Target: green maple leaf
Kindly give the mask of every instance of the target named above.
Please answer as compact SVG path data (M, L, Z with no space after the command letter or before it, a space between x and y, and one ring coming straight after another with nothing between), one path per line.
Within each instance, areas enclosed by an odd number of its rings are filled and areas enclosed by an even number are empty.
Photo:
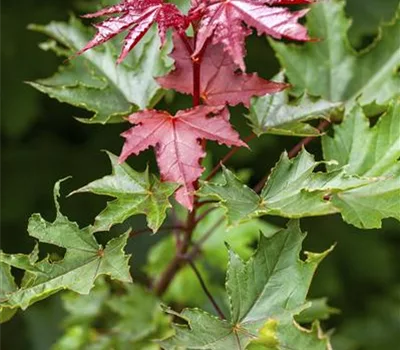
M322 163L316 161L305 149L295 159L289 159L285 152L272 170L267 182L259 195L245 185L228 170L224 168L223 175L225 179L223 184L204 182L198 195L218 199L227 212L228 219L232 222L240 222L249 218L264 215L276 215L291 218L326 215L340 212L345 221L361 228L379 228L383 218L393 217L400 220L400 166L398 160L400 156L400 101L394 100L375 126L370 129L368 120L363 113L361 107L356 106L346 113L343 124L335 128L335 137L324 136L323 141L324 154L326 161L327 172L315 172L315 168Z
M347 32L351 22L345 16L344 1L329 0L317 3L312 8L307 17L307 26L312 37L321 38L319 42L306 43L305 45L286 44L274 41L270 41L291 83L299 90L305 90L312 95L319 96L330 101L350 101L359 97L359 102L363 105L368 105L375 102L379 105L383 105L395 95L399 95L400 87L400 78L397 70L400 64L400 29L399 12L393 21L383 26L380 30L378 39L367 49L360 53L356 53L349 43L347 37Z
M340 310L329 306L327 302L327 298L320 298L316 299L309 299L310 307L303 311L295 318L297 322L304 323L308 323L312 322L316 320L324 320L328 319L331 315L340 313Z
M223 208L219 208L211 211L197 224L192 236L193 242L197 242L203 239L206 234L212 230L213 234L202 244L201 254L196 261L196 265L207 285L212 291L213 295L221 295L221 288L212 277L211 271L221 273L223 272L229 258L225 246L225 241L243 258L247 258L251 256L253 252L252 244L257 240L260 230L267 236L274 234L278 229L277 227L267 223L258 219L253 219L233 227L228 227ZM164 296L164 300L187 305L201 304L207 301L196 276L190 266L185 266L179 271L170 285ZM145 272L150 276L157 280L174 256L176 252L176 246L174 237L170 235L152 247L148 255L148 261L145 268ZM212 205L202 205L198 213L199 215L211 209ZM181 292L185 289L185 293Z
M283 325L279 327L279 323L275 320L269 319L260 331L258 337L252 341L246 349L249 350L298 350L302 349L319 350L330 350L332 349L327 340L324 341L324 335L322 332L318 322L314 322L311 329L307 329L303 328L296 323Z
M224 183L220 184L204 182L199 194L201 196L210 197L219 200L227 212L228 219L234 223L256 216L267 215L276 215L291 218L325 215L335 213L339 210L326 198L328 196L372 183L377 179L363 178L349 175L342 169L337 170L327 173L313 171L321 163L315 161L312 155L304 150L295 158L290 160L285 152L272 171L270 176L260 195L257 194L238 179L228 169L223 168Z
M166 210L171 206L168 199L175 191L179 185L173 183L161 182L153 175L149 174L148 169L142 173L136 172L126 163L120 164L117 157L107 151L113 169L112 174L92 182L85 186L71 193L89 192L101 195L105 195L117 198L113 201L108 203L107 207L96 217L93 227L93 231L108 231L114 225L118 223L122 223L128 218L136 214L146 214L148 225L155 233L164 221L166 217Z
M126 244L128 233L109 241L105 247L99 245L91 232L90 228L80 229L76 223L69 221L67 217L61 214L58 202L59 190L59 181L54 187L54 196L57 212L55 222L47 222L38 214L33 214L29 220L28 227L29 235L37 239L41 242L61 247L66 250L64 257L57 261L51 261L49 256L39 261L37 246L30 255L0 253L0 262L7 265L12 266L25 271L20 287L5 293L0 300L0 306L4 307L25 309L32 304L49 296L63 289L68 289L83 294L88 294L92 288L97 277L101 275L108 275L112 278L127 282L131 281L128 264L129 256L125 255L123 249Z
M400 220L400 132L400 98L391 102L386 113L380 117L376 125L372 129L361 108L356 105L340 125L334 127L334 137L325 136L322 141L325 159L333 159L337 161L337 166L346 165L346 171L352 174L373 177L379 177L380 181L370 185L335 195L332 199L332 203L340 210L345 221L362 228L380 228L382 219L390 217Z
M399 2L398 0L386 0L377 6L375 1L355 0L357 1L346 1L346 12L352 15L352 22L351 29L349 33L349 38L351 42L358 46L362 45L363 40L367 37L375 36L377 33L377 29L384 19L387 21L391 19L398 6Z
M64 321L65 331L63 335L54 346L54 350L87 349L135 349L158 350L159 346L152 340L161 338L171 335L170 317L163 312L158 299L142 287L135 284L123 285L119 284L117 293L113 293L110 284L100 278L89 295L81 295L71 292L64 293L62 299L68 314Z
M14 278L11 273L11 266L4 263L0 262L0 300L7 298L7 294L12 293L16 291L18 287L15 282ZM5 322L12 318L17 311L17 308L11 308L0 306L0 323Z
M252 99L249 111L247 117L251 123L253 131L258 136L265 133L272 134L298 136L320 136L320 131L306 122L313 119L326 118L331 114L336 112L340 108L341 103L334 103L304 94L294 102L289 102L289 94L288 89L284 91L260 97L256 97ZM277 77L273 78L274 81L284 82L284 74L280 73Z
M41 45L41 49L54 51L59 56L71 58L67 64L62 66L56 74L49 78L29 83L35 88L62 102L68 103L88 110L95 113L91 119L78 119L87 123L99 123L120 122L124 121L123 117L139 109L150 108L161 98L163 93L153 77L165 74L170 66L167 56L169 44L159 51L160 43L154 27L135 48L120 66L115 63L119 50L113 42L109 42L78 57L73 57L91 38L91 31L73 16L68 23L58 22L52 22L46 26L36 25L30 25L31 29L50 36L52 40Z
M299 255L304 237L300 230L297 222L291 222L286 229L278 232L270 238L265 238L262 234L256 254L245 263L242 259L231 250L227 274L226 287L230 302L230 320L221 320L201 310L195 309L186 309L179 316L188 322L188 326L175 325L175 336L163 342L162 346L166 349L178 349L185 346L189 349L210 349L214 350L237 349L244 349L264 330L266 325L273 323L276 326L270 327L273 333L268 339L275 339L274 345L276 349L301 348L297 342L300 337L309 344L315 342L315 346L306 348L310 350L319 349L329 349L329 341L325 337L301 330L294 322L293 317L306 307L305 298L315 270L321 260L327 255L328 251L320 254L307 253L307 261L300 261ZM301 336L290 336L281 341L281 333L293 334L298 332L302 332ZM309 341L307 337L312 337L314 341Z

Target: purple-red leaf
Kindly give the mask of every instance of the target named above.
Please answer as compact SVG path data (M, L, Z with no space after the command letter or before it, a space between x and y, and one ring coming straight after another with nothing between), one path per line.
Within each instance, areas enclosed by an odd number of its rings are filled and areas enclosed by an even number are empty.
M193 56L198 56L209 39L215 44L222 43L225 49L231 56L236 64L244 71L245 67L243 58L245 54L244 42L246 37L250 32L246 26L255 28L259 35L266 34L278 39L285 38L296 40L305 41L310 40L306 28L297 22L299 18L303 17L307 13L307 9L295 12L291 12L286 8L271 6L268 5L301 4L310 3L310 0L210 0L204 10L197 36L196 48ZM192 12L195 12L196 6L204 6L204 2L194 1L192 4Z
M238 66L234 63L230 55L226 52L221 44L214 45L209 44L206 48L202 57L200 80L200 92L204 103L217 106L226 104L235 105L242 103L248 108L251 97L264 95L278 92L287 87L287 84L273 82L260 78L256 73L250 74L246 74L238 70ZM175 61L175 69L165 77L156 78L162 87L169 89L174 89L182 93L193 94L193 71L192 60L182 41L178 35L174 34L174 49L171 56Z
M174 116L165 111L148 110L132 114L129 118L130 123L137 125L122 134L126 139L124 146L119 159L121 163L132 154L136 155L151 146L155 147L157 161L163 181L174 182L182 185L176 193L176 200L190 210L192 210L195 190L194 184L204 170L200 164L200 160L206 155L200 143L201 139L213 140L231 146L247 146L239 137L238 133L231 127L228 117L228 113L224 107L199 106L195 108L181 111Z
M109 40L123 31L128 30L128 35L125 37L123 47L117 63L121 62L146 33L155 21L158 25L159 33L162 45L165 41L165 36L168 28L174 28L180 31L184 31L188 25L187 21L176 6L172 4L165 3L161 0L123 0L121 3L84 16L87 18L91 18L109 15L119 14L119 16L111 17L104 21L94 25L98 31L91 41L82 49L78 53L78 55Z

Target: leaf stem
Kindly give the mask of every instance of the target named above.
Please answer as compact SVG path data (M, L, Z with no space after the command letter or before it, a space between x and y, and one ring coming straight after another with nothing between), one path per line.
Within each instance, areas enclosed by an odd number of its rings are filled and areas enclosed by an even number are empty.
M179 35L190 57L193 53L193 49L187 36L184 32L178 32Z
M181 256L185 256L189 249L194 228L197 224L196 219L196 213L198 206L198 199L195 197L192 211L188 213L187 223L184 232L183 239L177 238L177 246L176 254L172 261L169 264L154 287L155 295L162 296L169 286L176 274L178 272L185 262ZM202 58L202 54L197 57L192 57L193 77L193 107L199 106L201 102L200 91L200 70ZM191 57L194 50L193 49L185 33L181 33L179 34ZM205 141L202 141L203 150L205 148ZM198 181L195 184L196 191L198 187ZM196 32L194 38L194 44L196 41Z
M314 140L320 136L311 136L303 139L291 149L288 153L288 157L290 158L294 158L302 149L304 147ZM269 174L267 174L254 186L253 190L257 193L259 193L262 189L267 181L269 176ZM328 120L326 119L322 121L321 121L317 128L321 133L328 128L328 126L332 123Z
M144 233L149 233L154 232L149 228L145 228L143 229L137 230L133 230L129 233L129 237L131 238L136 237ZM185 230L185 226L181 225L172 225L170 226L164 226L159 229L159 231L166 231L171 230L169 231L176 230Z
M201 63L200 58L194 58L192 59L193 71L193 107L200 105L200 71Z
M295 157L302 149L304 147L314 140L318 136L311 136L303 139L291 149L288 153L288 157L291 158ZM330 124L331 124L329 120L325 119L326 120L321 121L317 128L321 133L328 128Z
M194 260L195 257L200 253L201 249L202 246L205 242L216 230L224 221L224 218L222 218L216 222L198 241L193 244L193 247L191 251L186 255L186 259Z
M218 315L219 315L220 319L226 319L225 315L224 314L208 289L199 271L192 260L190 259L186 259L196 276L203 290L212 304Z
M212 207L208 209L204 212L204 213L198 216L195 221L196 223L196 225L202 220L212 211L216 209L216 207Z
M205 181L208 181L215 176L224 164L225 163L234 155L241 149L241 147L237 147L235 146L225 155L215 167L211 170L210 174L206 177ZM247 143L248 142L255 138L257 136L253 133L250 134L250 135L246 137L243 141Z

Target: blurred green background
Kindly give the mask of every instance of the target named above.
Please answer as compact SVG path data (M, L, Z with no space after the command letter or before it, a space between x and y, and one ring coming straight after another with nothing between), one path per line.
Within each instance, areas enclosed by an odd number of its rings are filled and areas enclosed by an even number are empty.
M74 177L63 186L63 195L109 172L108 160L100 150L106 149L118 154L123 141L119 134L126 128L125 124L101 126L85 125L76 121L72 116L87 117L84 111L53 100L26 85L24 81L46 77L55 72L60 62L54 55L41 51L37 44L46 38L25 28L31 23L45 24L52 20L66 20L70 11L81 13L91 1L57 0L6 0L2 2L1 19L1 68L2 72L1 109L2 192L1 201L1 248L10 253L29 252L34 244L25 231L28 218L35 211L50 219L54 216L52 200L52 187L57 180L69 175ZM302 220L302 228L310 233L305 244L307 250L321 251L337 241L337 248L320 267L311 290L312 297L328 296L331 306L341 309L341 313L332 317L324 326L333 329L334 348L341 350L394 350L400 347L400 224L386 219L382 230L362 231L343 223L338 216ZM3 326L1 333L2 349L25 350L48 350L62 331L60 321L64 315L58 297L34 305ZM399 0L348 0L346 9L353 22L349 35L352 43L358 50L373 40L380 22L393 16ZM252 183L258 181L276 161L284 148L289 149L300 140L293 138L266 136L250 144L252 151L241 151L228 165L235 168L253 168ZM248 71L259 71L261 76L269 78L280 69L265 39L252 36L248 43ZM76 196L62 200L63 211L82 226L89 224L104 205L104 199L94 196ZM242 115L245 109L235 108L233 121L243 137L250 132ZM154 165L152 152L146 152L131 163L136 169L142 169L148 161ZM144 245L150 242L138 240L135 246L128 245L129 252L136 252L137 261L143 260ZM177 97L171 105L160 104L165 108L175 110L190 103L186 97ZM210 150L215 161L227 151L223 146L211 146ZM309 149L318 155L321 149L316 141ZM137 224L145 226L140 217Z

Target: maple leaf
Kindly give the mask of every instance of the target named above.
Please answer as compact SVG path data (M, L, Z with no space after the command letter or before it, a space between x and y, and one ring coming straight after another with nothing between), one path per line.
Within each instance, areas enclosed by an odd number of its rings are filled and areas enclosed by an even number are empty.
M133 114L129 117L129 121L136 126L121 134L126 140L118 161L122 162L132 154L136 155L151 146L155 147L157 161L163 181L174 182L182 185L176 192L177 201L192 211L195 187L194 183L200 176L203 171L199 161L206 155L199 141L201 139L209 139L231 146L248 146L240 140L239 135L230 125L228 112L224 107L206 106L202 105L191 109L179 111L174 117L165 111L147 110Z
M307 9L294 12L290 12L287 8L267 6L271 5L298 4L312 3L312 0L215 0L211 0L204 10L204 14L200 22L199 29L197 35L196 47L193 56L199 56L209 38L213 44L222 43L235 62L244 72L245 68L244 59L245 53L244 40L251 32L248 28L243 25L243 21L247 26L256 28L259 35L264 34L271 36L278 39L285 38L302 41L306 41L310 40L306 28L297 22L299 18L303 17L308 11ZM192 7L199 6L199 1L194 1Z
M82 49L78 53L78 55L109 40L118 34L129 29L128 35L125 37L123 47L117 63L121 63L127 55L148 31L153 23L157 23L161 44L164 44L166 32L168 28L175 28L179 31L183 31L187 26L187 22L185 18L174 4L164 3L163 0L124 0L116 5L105 8L97 12L82 16L85 18L93 18L108 15L121 14L120 16L112 17L98 24L94 25L97 30L96 34L90 42Z
M205 50L202 59L200 82L200 93L205 104L218 106L226 104L235 105L242 103L247 107L249 107L251 97L256 96L262 96L280 91L286 88L287 84L269 81L261 78L255 73L250 74L246 74L238 70L238 65L234 63L231 57L223 48L221 44L215 45L208 45ZM193 61L184 44L175 32L173 37L174 49L170 56L175 60L175 69L166 76L157 78L158 83L163 87L169 89L174 89L182 93L193 94Z

